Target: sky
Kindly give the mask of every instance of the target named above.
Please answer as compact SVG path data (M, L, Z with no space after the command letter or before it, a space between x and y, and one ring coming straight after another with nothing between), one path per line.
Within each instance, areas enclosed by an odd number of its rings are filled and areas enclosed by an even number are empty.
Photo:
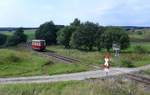
M50 21L52 20L55 24L68 25L76 18L80 19L82 22L89 21L93 22L98 23L105 26L109 25L122 26L150 26L150 0L0 0L0 27L37 27L41 24L45 22Z

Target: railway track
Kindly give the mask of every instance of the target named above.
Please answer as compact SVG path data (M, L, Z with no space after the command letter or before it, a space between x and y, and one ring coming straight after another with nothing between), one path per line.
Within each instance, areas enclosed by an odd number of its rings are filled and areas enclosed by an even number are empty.
M48 56L53 57L61 61L63 61L68 63L72 63L81 62L77 59L76 59L64 56L48 51L44 51L46 52L38 52L40 53Z
M36 53L45 55L49 57L52 57L60 61L62 61L66 63L74 63L81 62L77 59L68 57L60 55L48 50L46 50L42 52L35 51ZM32 46L31 48L31 43L27 43L24 47L29 48L27 49L33 51Z
M144 83L146 85L150 85L150 78L137 75L133 74L127 74L127 77L130 79L140 83Z

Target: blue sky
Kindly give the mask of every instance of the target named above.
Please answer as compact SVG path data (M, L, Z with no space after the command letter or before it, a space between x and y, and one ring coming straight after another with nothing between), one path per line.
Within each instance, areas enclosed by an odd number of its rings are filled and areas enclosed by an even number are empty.
M62 24L67 25L72 22L74 18L79 18L82 22L89 21L96 22L100 24L101 25L118 25L123 26L121 25L128 26L126 25L139 26L150 26L150 0L0 0L0 27L36 27L43 23L47 21L53 20L55 24Z

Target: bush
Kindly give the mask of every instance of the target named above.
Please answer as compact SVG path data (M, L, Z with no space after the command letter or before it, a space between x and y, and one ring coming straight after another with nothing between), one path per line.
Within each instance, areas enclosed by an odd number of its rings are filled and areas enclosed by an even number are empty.
M138 35L142 35L144 33L141 31L137 31Z

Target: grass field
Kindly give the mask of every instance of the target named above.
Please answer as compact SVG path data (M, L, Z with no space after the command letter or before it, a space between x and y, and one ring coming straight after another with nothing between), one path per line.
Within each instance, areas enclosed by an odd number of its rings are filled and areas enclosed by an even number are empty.
M150 37L149 39L150 33L150 29L138 29L133 32L130 31L129 34L129 38L130 36L131 41L136 42L150 42Z
M83 71L88 70L88 67L84 65L76 64L67 64L55 62L53 62L53 59L42 57L32 52L26 51L21 51L18 49L14 50L10 49L0 49L0 77L5 77L20 76L24 76L41 75L51 75L56 74L69 73Z
M134 83L124 82L120 80L114 80L116 81L108 80L103 81L99 80L89 80L85 81L75 81L61 82L55 83L31 84L24 84L6 85L0 85L0 95L149 95L149 93L148 92L144 92L142 88L138 87L139 86Z
M42 75L50 75L68 73L79 72L84 71L91 70L99 68L104 62L104 58L103 60L104 54L106 52L102 51L103 52L94 51L90 52L77 50L75 49L64 49L63 46L57 46L49 46L48 49L62 55L71 57L76 58L80 60L80 62L75 64L69 64L61 63L57 61L52 58L47 58L40 56L33 52L29 52L29 51L22 48L16 47L11 48L7 49L0 49L0 77L22 76ZM129 49L125 51L121 54L119 58L114 57L114 55L112 52L112 60L111 64L112 66L131 67L135 67L142 66L148 64L150 64L150 57L149 53L139 53L131 52L131 50L133 50L134 46L131 47L131 49ZM149 44L148 46L145 46L148 48Z
M112 57L112 61L111 65L114 66L132 67L136 67L141 66L148 64L150 64L149 61L150 63L150 56L148 52L150 52L150 43L140 43L142 44L138 43L139 44L135 43L131 43L133 44L126 50L122 51L122 54L121 52L120 57L115 57L113 52L111 53ZM104 55L106 51L104 51L104 50L100 52L98 51L86 52L88 51L82 51L75 49L64 49L64 47L62 46L49 46L47 49L55 52L62 55L66 56L70 56L74 58L76 58L80 60L81 60L80 64L92 65L99 66L104 63ZM142 47L142 50L144 47L145 53L141 53L141 50L136 50L136 47L138 46Z

